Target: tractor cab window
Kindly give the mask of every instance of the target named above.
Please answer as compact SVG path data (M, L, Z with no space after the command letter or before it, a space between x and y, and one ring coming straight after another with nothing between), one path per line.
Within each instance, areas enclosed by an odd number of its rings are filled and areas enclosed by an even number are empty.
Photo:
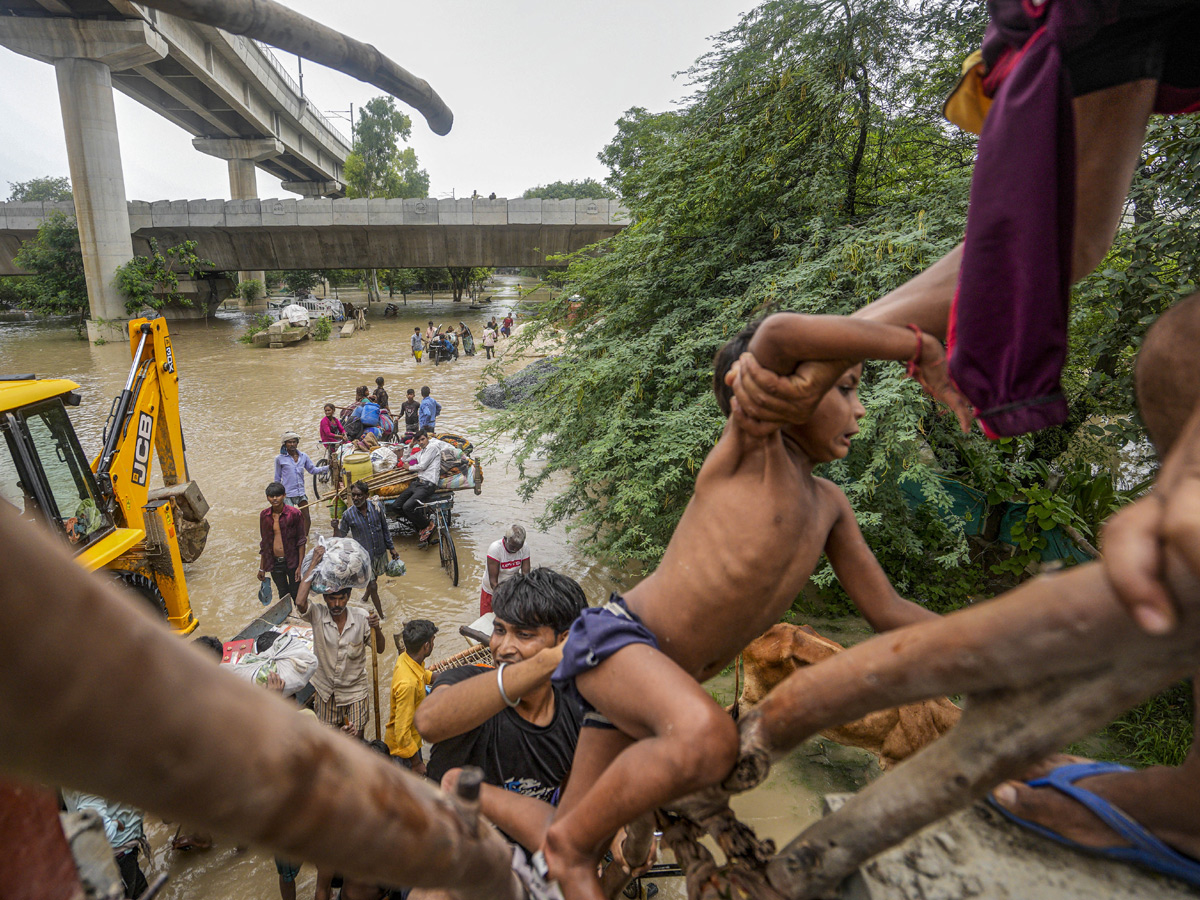
M18 465L18 458L13 435L7 425L0 424L5 439L0 442L0 498L16 508L24 520L39 520L43 519L38 502L29 485L28 473Z
M55 508L46 510L49 518L59 524L70 543L80 548L113 528L111 520L101 508L95 480L76 437L61 401L56 399L25 409L21 415L32 461L40 470L40 478L47 505Z

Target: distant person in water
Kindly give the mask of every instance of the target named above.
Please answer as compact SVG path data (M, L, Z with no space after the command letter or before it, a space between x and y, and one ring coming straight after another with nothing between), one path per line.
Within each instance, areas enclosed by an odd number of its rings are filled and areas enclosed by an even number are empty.
M417 363L421 362L424 346L419 327L415 326L413 335L410 340L412 354Z

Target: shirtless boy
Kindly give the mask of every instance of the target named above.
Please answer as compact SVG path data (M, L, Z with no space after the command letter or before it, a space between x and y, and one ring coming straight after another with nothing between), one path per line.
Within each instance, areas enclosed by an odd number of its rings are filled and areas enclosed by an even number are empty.
M555 679L578 693L585 711L584 725L558 815L548 830L543 848L549 876L558 882L568 900L602 900L595 867L616 830L641 814L721 780L734 764L738 744L735 724L698 683L718 673L747 644L777 621L800 591L825 553L852 601L876 630L888 630L935 615L897 595L863 538L846 497L832 482L811 475L815 465L845 457L865 410L856 396L862 367L856 364L837 381L805 424L783 426L766 435L750 435L734 416L700 470L693 495L657 570L622 597L614 594L607 605L587 610L572 626ZM728 417L731 394L725 375L746 350L771 371L790 374L804 360L906 359L935 395L955 399L945 375L944 352L937 340L914 329L828 316L776 314L744 330L716 354L713 390Z

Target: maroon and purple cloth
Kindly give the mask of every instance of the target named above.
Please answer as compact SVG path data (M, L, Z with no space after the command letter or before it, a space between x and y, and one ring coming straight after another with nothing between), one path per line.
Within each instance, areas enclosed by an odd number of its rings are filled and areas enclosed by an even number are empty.
M994 99L981 132L971 191L961 270L949 325L950 371L957 385L975 407L989 437L1015 435L1063 423L1069 410L1059 382L1068 347L1068 316L1074 216L1075 153L1071 79L1063 55L1085 44L1099 29L1124 17L1130 4L1111 0L989 0L990 21L984 39L983 54L988 70L984 88ZM1200 91L1162 83L1154 110L1163 113L1191 112L1200 108Z

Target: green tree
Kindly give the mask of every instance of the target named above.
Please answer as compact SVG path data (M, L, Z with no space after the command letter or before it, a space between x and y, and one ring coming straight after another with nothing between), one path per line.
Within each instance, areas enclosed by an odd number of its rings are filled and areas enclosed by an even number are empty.
M565 343L554 378L543 381L529 400L496 418L516 434L525 497L565 470L571 481L547 506L548 520L570 519L586 543L621 560L656 563L692 491L695 474L723 425L710 389L712 352L748 321L772 307L845 314L897 286L950 249L962 234L972 148L914 100L915 92L950 67L944 56L978 44L982 21L962 27L958 45L933 53L921 43L916 14L891 2L770 1L743 17L688 73L697 89L686 109L662 115L631 109L601 157L613 170L608 181L631 208L635 224L616 237L575 257L563 295L545 305L528 338L554 328ZM902 588L940 603L958 602L975 577L961 531L934 515L910 511L900 481L913 481L943 505L949 502L924 454L935 411L897 365L868 366L870 413L859 450L827 473L845 485L873 544Z
M402 295L403 302L407 305L407 295L421 284L421 270L410 268L391 268L380 271L380 279L389 292L389 298L394 297L395 292L399 291Z
M591 178L587 178L580 180L558 181L528 189L522 195L522 199L570 199L615 198L615 192L610 188Z
M411 119L396 108L394 97L380 96L368 101L363 107L355 124L353 149L342 169L348 196L371 198L408 198L429 196L429 179L427 172L419 167L415 150L400 145L411 136ZM376 270L370 269L367 280L368 302L380 299Z
M33 286L29 296L31 308L50 315L78 315L77 328L81 329L89 309L87 290L77 228L74 219L56 211L42 222L35 237L23 243L15 258L16 264L30 273Z
M211 270L214 263L195 254L197 243L189 239L160 253L156 238L149 238L150 255L134 255L129 262L117 267L116 276L117 285L126 296L126 311L133 314L146 308L160 310L170 303L191 307L192 302L179 293L179 273L195 279L205 269Z
M296 297L312 291L321 281L320 273L316 270L290 270L283 273L283 282L289 293Z
M24 202L51 201L65 201L74 199L69 179L65 177L44 176L31 179L25 182L9 182L10 192L9 201Z
M460 302L464 294L468 294L468 299L474 299L477 295L483 284L494 270L487 267L451 267L447 269L454 302Z

